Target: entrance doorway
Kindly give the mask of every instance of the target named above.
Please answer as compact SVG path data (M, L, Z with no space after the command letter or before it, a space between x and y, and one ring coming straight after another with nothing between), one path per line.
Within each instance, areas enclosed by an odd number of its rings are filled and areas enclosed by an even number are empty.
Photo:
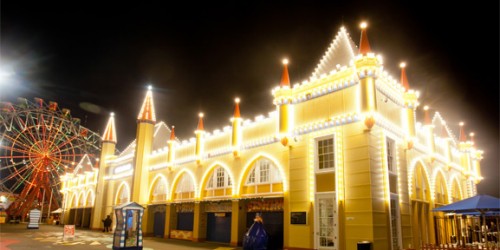
M283 249L283 211L277 212L259 212L261 215L263 221L264 227L269 236L268 245L268 249L277 249L275 250ZM247 230L253 224L255 216L257 212L247 212L246 226Z
M316 249L323 250L338 250L338 229L337 225L338 221L337 214L337 208L335 194L334 192L330 193L322 193L316 195L315 228L315 245Z
M231 238L231 213L223 212L219 212L217 213L207 213L207 241L229 243Z

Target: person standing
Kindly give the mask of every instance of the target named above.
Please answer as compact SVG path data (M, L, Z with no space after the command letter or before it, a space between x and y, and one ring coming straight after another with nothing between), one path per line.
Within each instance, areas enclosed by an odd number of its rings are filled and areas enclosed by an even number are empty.
M268 234L264 228L263 221L260 213L257 213L253 224L245 235L243 241L243 249L246 250L267 250L268 236L269 238Z
M112 218L111 220L110 215L107 215L107 218L103 220L104 226L103 232L108 232L112 231L110 229L112 222Z

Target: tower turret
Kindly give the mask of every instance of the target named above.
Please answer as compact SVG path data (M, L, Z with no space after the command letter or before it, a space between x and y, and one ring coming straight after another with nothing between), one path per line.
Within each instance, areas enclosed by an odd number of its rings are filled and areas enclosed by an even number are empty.
M107 170L107 160L111 157L113 157L115 152L117 140L115 124L114 113L111 113L104 132L102 139L102 143L101 152L99 160L99 169L97 183L96 187L95 200L94 205L92 213L91 229L100 229L102 224L102 220L109 211L106 211L106 207L112 204L105 204L104 200L106 196L105 191L105 186L104 177L108 171Z
M274 103L277 107L277 109L279 116L279 120L277 132L278 132L278 137L281 141L284 146L288 145L288 139L293 128L293 107L291 95L292 91L290 87L290 80L288 72L288 59L284 59L283 62L284 67L280 83L280 87L274 93L275 96Z
M136 143L134 162L134 170L132 188L132 200L140 204L146 204L148 201L148 196L143 194L147 194L149 185L148 180L149 157L152 151L154 128L156 120L151 86L149 86L146 96L139 113L137 122Z
M471 159L472 143L469 141L467 141L467 137L464 128L464 122L459 122L460 128L459 144L460 156L460 160L463 172L464 175L468 178L471 174Z
M416 119L415 118L415 108L419 105L418 100L418 93L410 89L409 81L408 81L405 68L406 68L406 63L402 62L400 65L401 71L401 83L405 89L403 95L404 104L405 108L405 120L404 118L405 124L407 148L412 150L414 141L416 136L415 123Z
M375 81L382 64L379 58L372 54L366 30L367 25L365 21L361 25L361 33L359 53L354 62L360 83L359 88L359 95L361 99L360 112L365 116L365 124L368 129L371 129L375 123L374 114L377 110Z
M445 142L445 149L446 149L445 153L447 161L447 165L446 168L448 171L451 170L451 164L453 160L452 153L452 138L449 137L446 127L446 122L442 121L441 124L441 137Z
M235 106L233 118L231 119L232 123L232 143L233 155L236 157L240 156L239 155L241 144L241 138L242 134L241 127L241 123L242 119L240 114L240 110L239 106L240 100L241 99L237 98L235 100Z
M424 106L424 128L426 133L427 143L429 149L430 161L434 161L434 155L436 151L435 141L434 134L434 126L432 123L429 113L429 108L428 106Z
M196 138L196 145L195 152L197 160L197 163L200 164L202 157L204 149L204 137L205 133L203 119L204 115L203 113L199 113L199 120L198 124L197 129L195 132Z
M168 165L171 166L172 166L175 160L175 126L172 126L171 132L170 133L170 137L167 143L168 145L168 159L167 157Z

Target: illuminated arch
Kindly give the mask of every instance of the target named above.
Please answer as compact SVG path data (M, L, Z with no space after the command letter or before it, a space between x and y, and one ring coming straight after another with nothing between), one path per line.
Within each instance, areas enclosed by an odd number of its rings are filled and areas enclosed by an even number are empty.
M450 203L455 202L459 200L463 199L463 195L459 179L458 174L454 174L450 179L449 184L449 201ZM458 197L455 195L458 194ZM458 189L458 193L457 191L456 189Z
M427 167L421 159L414 161L411 167L411 171L409 173L409 182L411 186L409 187L411 199L417 199L422 198L422 200L430 201L431 197L431 189L433 188L431 184L429 175L427 169ZM422 197L419 197L420 193L418 193L420 186L418 188L417 185L418 184L426 185L422 187Z
M149 190L149 202L167 201L168 191L168 182L166 178L163 174L159 174L155 176L155 177L152 181ZM161 190L157 190L159 189L163 189L165 191L163 192L156 193ZM164 188L160 188L162 183Z
M87 192L85 200L85 204L84 205L88 207L89 206L93 206L94 204L95 197L94 192L92 189L89 189Z
M437 168L434 172L432 178L433 187L432 190L432 196L435 203L443 204L447 204L449 199L448 196L449 195L448 186L443 170L441 168Z
M196 179L194 175L190 170L184 169L180 171L179 172L176 176L175 176L172 187L169 193L170 193L168 200L170 201L174 199L174 195L177 191L177 189L179 182L184 180L185 177L182 176L185 174L192 178L191 179L193 186L194 197L192 198L199 198L198 186L197 185ZM180 179L180 177L183 177L183 179Z
M118 190L115 196L115 198L114 200L116 205L122 204L130 201L130 188L128 184L124 181L122 182L121 182L117 190Z
M84 207L86 199L86 196L84 190L83 190L79 193L78 198L77 207Z
M222 162L216 161L208 167L204 174L202 178L200 189L200 198L204 198L202 196L202 190L207 190L208 179L213 175L214 171L217 167L221 167L229 177L231 181L232 185L231 186L231 195L235 196L236 186L235 179L233 174L228 166Z
M67 204L69 204L69 208L72 208L77 206L77 201L78 201L77 197L78 198L76 193L74 193L71 195L70 202Z
M286 192L288 187L287 183L287 179L282 166L281 166L275 158L268 154L262 153L260 153L255 156L246 162L244 166L245 166L242 172L238 181L238 186L236 190L236 195L238 196L242 194L243 187L245 186L248 177L251 171L255 168L255 164L259 161L263 159L268 160L271 164L274 167L278 170L279 176L281 180L282 188L282 192Z
M415 186L414 179L415 171L418 171L417 166L418 166L424 171L420 171L423 173L422 177L426 177L422 180L425 180L429 190L429 196L425 198L432 198L430 197L431 185L430 178L429 174L427 170L428 168L427 166L422 159L424 159L424 156L420 157L418 157L413 160L410 164L410 168L408 171L408 183L409 187L408 187L410 198L413 199L415 190Z

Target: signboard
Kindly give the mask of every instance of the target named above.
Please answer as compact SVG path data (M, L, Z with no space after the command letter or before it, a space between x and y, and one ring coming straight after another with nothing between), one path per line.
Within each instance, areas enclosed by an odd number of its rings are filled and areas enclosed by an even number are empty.
M29 223L27 227L29 229L38 229L39 227L39 222L41 217L41 213L40 210L34 209L29 212Z
M306 212L291 212L291 224L306 224Z
M69 237L73 238L75 233L75 225L64 225L63 238Z

